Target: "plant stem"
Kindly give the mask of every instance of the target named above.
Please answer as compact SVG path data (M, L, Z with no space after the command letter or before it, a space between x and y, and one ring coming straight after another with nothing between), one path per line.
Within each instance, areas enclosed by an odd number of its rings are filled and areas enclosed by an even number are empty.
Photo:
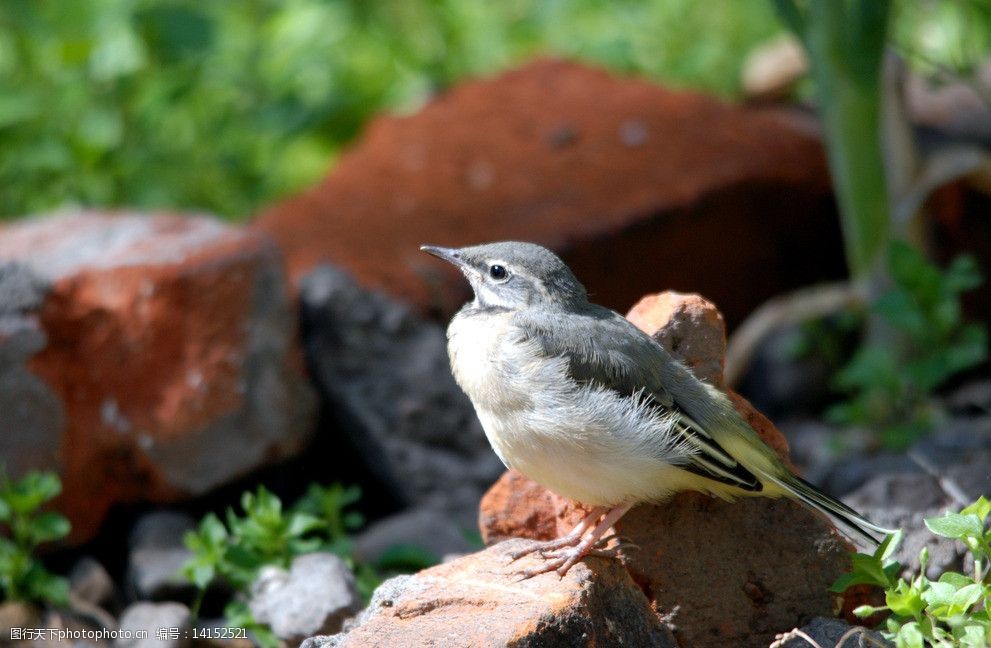
M813 2L808 5L809 16L805 23L805 38L816 82L830 168L838 201L849 269L854 279L865 279L883 272L882 253L889 235L889 208L880 134L881 110L881 70L890 0L867 0L863 1L833 0L826 2Z
M880 135L882 108L882 65L891 0L831 0L800 3L795 0L772 0L780 17L803 41L809 56L812 73L815 81L829 164L839 208L849 271L854 280L867 280L873 293L884 283L883 252L890 235L889 201Z

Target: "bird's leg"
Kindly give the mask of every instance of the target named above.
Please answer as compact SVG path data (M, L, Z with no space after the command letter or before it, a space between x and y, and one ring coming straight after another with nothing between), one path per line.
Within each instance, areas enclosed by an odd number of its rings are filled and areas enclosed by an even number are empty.
M594 525L607 510L605 507L595 507L580 521L572 531L562 537L546 541L539 541L523 549L509 553L511 562L530 554L538 552L542 553L566 547L572 547L578 544L586 531Z
M586 555L605 557L617 558L622 551L637 550L641 549L627 537L614 533L601 538L595 545ZM607 545L615 540L615 544L611 547ZM552 554L544 557L557 557Z
M579 542L572 546L555 551L552 555L546 555L549 559L543 565L521 572L519 580L524 580L549 571L556 571L562 578L572 566L592 551L603 536L634 504L630 503L611 509L593 530Z

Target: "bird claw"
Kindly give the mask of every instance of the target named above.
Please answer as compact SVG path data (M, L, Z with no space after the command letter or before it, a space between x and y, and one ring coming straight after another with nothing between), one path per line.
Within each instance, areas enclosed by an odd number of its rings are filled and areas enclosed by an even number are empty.
M509 552L507 554L510 559L509 564L511 564L519 559L531 554L538 553L542 556L547 552L559 550L563 548L576 546L581 540L580 536L563 536L565 537L544 541L535 541L525 548Z
M596 555L608 557L617 557L622 551L633 550L638 550L642 548L633 542L630 538L616 534L603 538L596 543L593 550L589 552L589 555ZM607 545L615 540L615 544L611 547Z
M544 560L543 564L518 572L516 582L520 582L545 573L556 572L560 578L564 577L569 569L577 563L587 553L580 550L576 547L558 550L553 554L541 555Z

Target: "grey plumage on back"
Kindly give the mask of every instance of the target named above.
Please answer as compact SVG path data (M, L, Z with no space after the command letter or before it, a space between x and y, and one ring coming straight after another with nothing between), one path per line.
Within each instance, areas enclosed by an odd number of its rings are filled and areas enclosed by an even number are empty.
M550 251L530 243L506 242L454 249L426 246L422 249L459 267L476 295L453 319L448 331L452 372L473 403L491 444L504 462L558 493L590 505L613 508L602 522L617 519L635 502L664 500L678 490L698 490L728 499L743 496L791 496L829 514L865 537L874 539L867 530L884 531L794 475L737 412L725 394L698 379L652 339L615 312L588 302L586 291L564 263ZM577 558L570 549L564 570Z
M700 476L747 490L762 490L762 483L705 432L706 424L721 417L722 408L693 406L708 403L713 397L707 388L661 346L617 313L596 305L587 304L563 314L552 309L529 309L516 314L515 319L527 338L536 340L545 355L567 357L569 367L568 377L577 383L599 385L629 399L646 403L663 415L672 414L676 422L666 431L681 443L681 456L671 458L678 464ZM657 439L659 444L669 445L669 439ZM748 427L744 432L754 433Z

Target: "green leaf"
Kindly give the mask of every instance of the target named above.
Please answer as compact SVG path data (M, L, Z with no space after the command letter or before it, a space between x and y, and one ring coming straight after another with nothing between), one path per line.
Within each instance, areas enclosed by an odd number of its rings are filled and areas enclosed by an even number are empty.
M945 272L945 279L947 287L951 292L958 293L967 292L980 286L983 282L983 277L976 261L974 257L970 255L960 255L953 260Z
M950 602L951 609L953 614L961 614L967 612L971 606L978 602L983 596L983 586L977 583L973 583L956 590L953 595Z
M896 648L925 648L924 643L924 637L917 622L908 622L899 629L895 638Z
M289 557L293 557L316 552L320 550L323 544L322 539L314 537L315 538L294 538L289 540L286 545L286 549ZM291 563L291 559L287 558L285 564Z
M962 574L955 572L945 572L939 576L938 582L949 584L956 590L965 587L974 583L972 579Z
M986 624L976 623L970 623L964 626L963 631L960 637L960 645L964 648L986 648L989 644L989 629Z
M829 591L839 593L854 585L861 584L877 585L883 588L891 587L895 580L897 573L901 571L901 566L898 562L888 560L894 553L900 543L903 536L903 531L899 530L885 538L872 555L857 553L851 554L852 569L850 573L842 575L830 586Z
M903 287L916 286L923 280L921 276L929 265L925 258L912 246L900 240L894 240L890 244L888 252L888 267L895 282Z
M891 559L903 539L904 533L900 528L893 533L888 534L874 552L873 556L882 563L885 563Z
M926 527L932 532L941 536L960 540L982 536L984 530L982 520L975 514L948 513L941 518L929 518L924 520Z
M186 563L181 569L181 573L200 590L205 590L213 581L217 575L215 564L206 562L199 562L192 560Z
M882 562L877 558L871 555L857 553L851 556L854 573L859 573L871 579L871 582L883 587L888 587L890 584Z
M321 528L325 527L325 522L315 516L299 512L291 513L291 515L287 529L287 534L292 537L301 536Z
M946 582L930 583L928 588L921 593L922 600L926 602L931 609L937 609L943 607L949 607L952 603L956 590L953 584Z
M912 335L920 336L925 334L928 324L925 313L921 311L913 297L906 291L893 290L877 298L873 305L873 310L883 316L895 327Z
M411 545L396 545L383 552L375 565L382 571L392 570L410 572L418 571L440 563L439 557L420 547Z
M352 531L361 528L365 523L365 518L360 512L349 512L344 514L343 521L344 526L347 530Z
M266 564L263 557L247 548L242 544L233 544L227 550L225 556L225 560L231 565L242 570L249 571L254 571Z
M69 534L71 527L69 520L63 516L55 512L44 512L31 520L30 525L31 536L34 543L40 543L54 541L65 537Z
M889 589L886 593L886 604L895 614L906 617L917 617L926 607L918 589L911 586L903 580L899 580L894 589Z
M218 517L214 513L209 513L203 519L200 524L199 529L201 537L211 545L215 546L220 545L228 539L228 532Z
M29 472L21 480L11 483L4 493L4 497L13 514L25 516L30 514L37 510L41 505L57 496L61 491L61 483L57 475L52 473Z
M67 579L51 574L38 563L34 563L25 576L22 586L28 600L51 602L57 605L66 605L68 601L69 588Z

